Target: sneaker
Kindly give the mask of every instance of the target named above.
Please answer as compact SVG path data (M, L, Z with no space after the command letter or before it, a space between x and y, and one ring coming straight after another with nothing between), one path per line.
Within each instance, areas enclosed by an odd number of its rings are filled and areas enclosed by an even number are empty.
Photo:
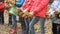
M13 28L10 34L14 34L17 33L17 29L15 28Z

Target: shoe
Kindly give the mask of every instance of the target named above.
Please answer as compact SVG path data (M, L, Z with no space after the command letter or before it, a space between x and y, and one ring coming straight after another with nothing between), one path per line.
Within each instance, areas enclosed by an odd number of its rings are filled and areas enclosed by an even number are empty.
M12 29L10 34L13 34L17 33L17 28L14 28Z
M26 31L23 31L19 34L25 34Z

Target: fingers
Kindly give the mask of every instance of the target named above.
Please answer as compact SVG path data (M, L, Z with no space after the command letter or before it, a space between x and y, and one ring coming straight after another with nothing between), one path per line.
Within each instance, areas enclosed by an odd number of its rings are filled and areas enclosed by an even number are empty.
M28 18L28 16L24 14L21 16L24 18Z
M34 12L29 12L30 15L34 15Z
M24 18L32 18L34 16L29 14L30 13L25 13L21 16Z
M34 14L30 14L30 12L26 11L26 12L21 11L21 12L20 11L18 12L20 17L27 18L29 17L29 18L32 18L34 16ZM19 12L20 12L20 13Z
M59 13L56 9L54 13L55 15Z
M44 16L46 16L46 18L52 18L52 15L48 13Z

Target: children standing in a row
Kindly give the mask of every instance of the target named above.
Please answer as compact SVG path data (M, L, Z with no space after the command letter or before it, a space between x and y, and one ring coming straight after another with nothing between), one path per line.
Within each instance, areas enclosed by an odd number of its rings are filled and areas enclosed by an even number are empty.
M28 34L29 31L30 31L30 34L35 34L35 31L34 31L34 26L37 23L38 20L40 21L41 34L45 34L45 30L44 29L45 16L47 12L48 4L49 3L49 0L25 0L25 2L24 2L24 0L23 1L22 3L21 0L20 1L16 1L16 0L9 0L10 10L9 13L12 15L12 24L13 26L12 26L12 31L11 31L11 34L15 34L17 31L16 15L18 14L16 13L17 7L19 8L20 7L22 6L22 9L24 13L28 11L30 15L33 16L34 15L35 17L32 19L32 21L30 22L30 18L23 18L24 22L23 23L25 24L23 26L26 26L22 28L26 28L22 32L21 34ZM59 0L56 0L53 3L49 12L49 16L51 16L57 8L60 3L59 2L60 2ZM54 28L55 26L53 22L53 33L55 33L56 34L55 28ZM52 20L52 22L55 21L55 18ZM53 11L52 13L51 11ZM23 3L25 3L23 4ZM56 4L54 5L54 4ZM20 3L21 2L21 3ZM4 4L3 4L4 5ZM22 5L23 5L23 6ZM4 6L3 6L4 7ZM50 13L51 12L51 13Z
M39 20L41 21L40 26L41 26L41 34L44 34L44 22L45 22L45 16L47 11L47 7L48 7L49 0L25 0L25 3L23 5L22 8L24 12L29 11L32 16L35 15L35 17L32 19L31 23L30 20L28 21L29 18L27 18L27 20L25 19L26 21L25 22L26 23L26 27L27 28L24 34L26 33L26 34L28 34L29 31L30 31L30 34L35 34L34 27L35 24ZM15 33L16 32L16 29L15 30L16 26L14 25L15 27L13 28L12 32ZM15 13L12 11L13 13ZM31 29L29 30L29 29ZM45 3L45 4L44 4ZM15 8L14 8L15 9ZM36 9L37 8L37 9ZM41 15L42 14L42 15ZM14 16L14 15L13 15ZM15 18L14 18L15 19ZM14 22L15 22L15 21ZM16 23L15 23L16 24Z

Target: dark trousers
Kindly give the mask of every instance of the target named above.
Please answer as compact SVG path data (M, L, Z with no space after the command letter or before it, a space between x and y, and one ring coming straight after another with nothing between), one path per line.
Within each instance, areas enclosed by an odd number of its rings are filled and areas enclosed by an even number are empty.
M20 20L21 26L23 31L26 30L26 27L24 19L25 18L19 17L19 22Z
M29 23L31 20L31 18L23 19L25 18L20 17L21 27L22 25L22 31L26 31L25 32L24 34L28 34L29 32Z
M29 23L31 22L31 18L27 18L25 19L24 20L26 25L26 29L25 34L29 34Z
M13 15L9 14L9 25L12 25L12 16Z
M60 24L52 23L52 28L53 34L60 34Z
M4 12L0 12L0 24L4 24Z

